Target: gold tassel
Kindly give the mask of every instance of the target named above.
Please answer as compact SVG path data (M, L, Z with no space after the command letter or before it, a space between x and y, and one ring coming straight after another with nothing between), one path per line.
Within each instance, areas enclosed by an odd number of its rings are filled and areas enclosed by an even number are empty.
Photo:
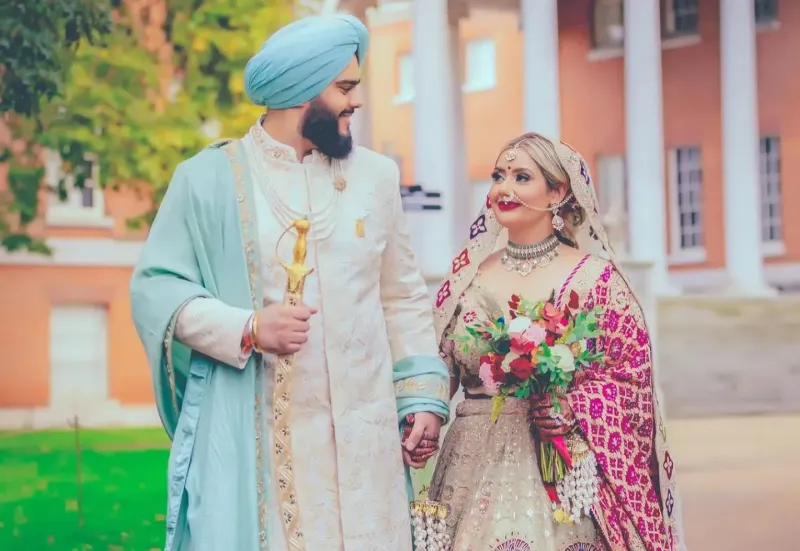
M366 233L365 231L365 227L363 218L359 218L356 222L355 229L357 237L362 238L364 238Z

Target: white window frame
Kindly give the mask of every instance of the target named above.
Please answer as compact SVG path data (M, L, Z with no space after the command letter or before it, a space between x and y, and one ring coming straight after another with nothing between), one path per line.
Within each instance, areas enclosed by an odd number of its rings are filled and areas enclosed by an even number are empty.
M693 33L679 34L671 34L665 29L674 27L674 0L661 0L661 13L662 29L661 46L662 50L668 50L699 45L702 41L699 30ZM595 0L595 10L590 14L592 29L592 47L587 56L588 61L600 62L611 59L624 57L624 36L618 45L609 44L605 45L595 42L597 9L610 9L617 0ZM621 29L624 35L625 18L624 11L624 0L618 0L623 4L622 21ZM636 24L634 21L629 24Z
M670 41L686 37L690 37L694 38L699 36L700 14L700 0L662 0L662 39ZM694 6L696 14L697 26L693 31L680 31L676 30L677 11L675 6L676 2L694 2Z
M784 229L782 211L781 168L781 141L778 135L761 136L759 151L760 182L761 198L761 225L762 251L765 256L779 256L785 254L786 250L783 239ZM774 216L769 216L772 209Z
M66 197L63 201L56 192L49 193L45 215L45 225L56 227L100 227L109 228L114 226L114 218L106 216L105 209L104 192L99 183L100 179L99 164L93 155L87 155L86 160L92 162L92 170L91 175L84 183L84 189L75 188L73 176L64 175L61 158L57 151L46 149L45 154L45 182L50 189L57 189L60 179L65 178ZM92 206L87 207L83 206L83 194L87 188L92 190Z
M467 42L464 55L465 65L463 91L469 93L491 90L496 87L497 75L497 50L495 41L490 38L481 38Z
M670 196L670 214L669 218L670 238L670 264L687 264L702 263L707 260L707 252L705 246L704 208L703 169L702 150L701 146L685 146L671 149L668 155L668 176ZM692 170L699 170L699 182L694 183L690 182L684 185L695 185L696 209L698 216L697 233L699 233L699 245L682 247L682 238L684 231L681 225L681 211L679 205L679 192L687 193L692 190L684 190L679 182L681 179L679 173L685 171L685 177ZM697 151L698 167L679 167L679 158L683 152L687 153L693 150Z
M414 65L413 53L409 52L398 55L396 64L397 86L397 92L394 98L394 103L408 103L413 101L415 93L415 89L414 74L415 70Z
M592 8L592 43L594 51L619 50L624 47L624 15L623 0L594 0ZM617 17L620 21L614 21Z

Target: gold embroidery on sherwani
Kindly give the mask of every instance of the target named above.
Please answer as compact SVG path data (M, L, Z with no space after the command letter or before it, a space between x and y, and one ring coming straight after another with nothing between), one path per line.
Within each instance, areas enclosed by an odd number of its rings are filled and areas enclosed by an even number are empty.
M278 478L278 491L284 534L291 550L304 551L305 545L294 480L292 447L291 412L291 401L294 377L295 354L288 354L277 357L273 397L274 425L274 448L275 468ZM284 305L297 306L302 303L302 296L306 278L313 272L313 268L306 267L307 241L310 224L308 220L297 220L284 232L284 236L293 228L297 234L291 263L280 262L287 274L287 283L284 298Z
M235 185L237 190L237 201L247 264L251 300L255 310L259 308L256 298L256 290L258 282L258 269L255 259L255 244L253 238L255 227L246 200L243 167L237 160L236 149L239 142L233 141L224 147L233 168ZM255 429L256 471L258 507L259 539L259 544L261 551L268 551L267 525L268 511L267 497L265 493L262 448L263 442L262 425L264 421L263 414L264 406L263 402L262 369L256 369L254 407Z
M384 249L388 246L392 206L398 193L392 162L376 153L359 148L343 164L348 185L341 198L341 222L329 239L315 243L309 250L307 265L316 268L305 285L304 303L319 310L310 320L309 340L297 355L292 403L295 481L307 550L342 551L367 551L406 550L412 547L393 382L390 340L409 351L399 356L435 354L435 344L417 312L382 303L380 294L392 281L381 281ZM330 173L324 159L313 154L300 163L291 149L274 141L270 146L269 173L284 182L276 189L298 208L308 208L303 173L307 173L312 199L322 205L330 195ZM287 274L274 258L276 239L285 228L277 222L260 187L253 188L258 242L261 252L260 279L266 303L282 301ZM272 477L268 491L269 551L283 551L288 548L279 525L276 479ZM266 412L272 407L274 357L267 355L261 370L269 376L262 378ZM393 316L410 317L407 331L388 333L385 321ZM405 273L414 268L405 257L389 266L392 274ZM365 216L366 236L358 239L352 228L356 219ZM266 451L271 450L272 422L263 425ZM247 135L242 141L248 159L257 151ZM281 258L290 258L291 242L281 244ZM286 151L273 159L272 151ZM261 460L266 468L269 452ZM421 294L420 306L428 306Z

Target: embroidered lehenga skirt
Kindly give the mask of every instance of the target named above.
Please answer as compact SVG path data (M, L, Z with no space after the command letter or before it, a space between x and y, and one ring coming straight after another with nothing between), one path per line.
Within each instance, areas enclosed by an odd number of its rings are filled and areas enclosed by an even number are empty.
M535 450L538 445L532 434L527 417L529 402L507 399L502 413L496 423L490 422L491 399L469 398L458 405L455 418L445 437L432 482L429 497L444 503L450 510L447 528L453 542L453 551L605 551L599 532L591 518L572 525L555 523L553 516L553 508L542 480Z

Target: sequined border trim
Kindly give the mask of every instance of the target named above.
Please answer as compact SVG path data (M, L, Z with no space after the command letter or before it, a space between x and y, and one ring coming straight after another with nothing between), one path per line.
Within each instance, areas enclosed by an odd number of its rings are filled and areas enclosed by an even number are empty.
M239 144L238 140L226 144L223 148L227 154L232 165L237 195L236 196L247 263L251 299L254 309L258 309L256 294L256 287L258 283L258 268L255 256L256 248L254 237L255 227L253 218L246 202L246 193L244 175L244 166L237 160L236 149ZM267 498L264 485L263 458L262 450L263 438L262 428L264 419L263 415L264 407L261 380L261 369L256 369L254 406L257 491L259 532L259 550L268 551L267 525L268 513Z
M163 343L165 359L165 366L171 397L171 402L176 418L179 416L180 410L177 399L177 393L175 377L175 370L172 358L172 351L174 339L174 334L177 324L178 317L187 304L192 300L198 297L194 296L184 301L177 309L169 323Z

